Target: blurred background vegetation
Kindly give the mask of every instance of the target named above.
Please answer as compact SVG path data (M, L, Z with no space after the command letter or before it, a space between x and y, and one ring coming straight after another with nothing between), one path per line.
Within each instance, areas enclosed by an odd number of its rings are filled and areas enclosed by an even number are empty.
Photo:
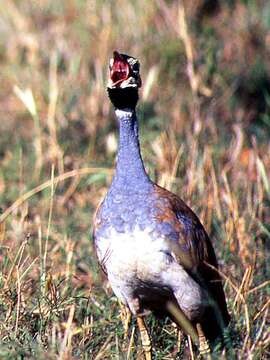
M139 357L141 352L134 325L130 328L130 341L125 343L116 300L98 269L91 242L92 215L111 182L117 145L117 126L106 92L108 61L114 49L140 58L143 83L138 110L140 121L142 151L148 171L155 181L180 195L198 214L209 233L216 249L224 279L229 308L233 318L231 327L238 330L227 350L229 358L267 359L270 355L269 309L270 171L270 2L266 0L211 0L177 1L153 0L143 1L119 0L109 1L57 0L1 1L0 12L0 195L1 199L0 236L0 359L119 359ZM150 316L149 324L154 341L155 359L188 358L188 352L177 354L175 330L169 323L160 325Z

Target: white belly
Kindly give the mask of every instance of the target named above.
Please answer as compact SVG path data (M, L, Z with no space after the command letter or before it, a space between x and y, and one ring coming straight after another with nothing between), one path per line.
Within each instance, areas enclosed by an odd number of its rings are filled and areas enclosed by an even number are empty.
M155 297L159 288L161 293L168 288L175 296L180 306L189 318L193 317L192 312L197 316L198 308L201 308L202 298L202 290L198 284L192 279L170 251L169 247L165 238L153 239L150 232L140 230L135 228L132 234L118 233L112 229L110 236L105 238L99 238L97 249L99 260L107 271L109 280L115 294L121 301L132 309L132 303L135 297L142 293L144 297L148 294L150 299L152 297L151 290L154 286Z

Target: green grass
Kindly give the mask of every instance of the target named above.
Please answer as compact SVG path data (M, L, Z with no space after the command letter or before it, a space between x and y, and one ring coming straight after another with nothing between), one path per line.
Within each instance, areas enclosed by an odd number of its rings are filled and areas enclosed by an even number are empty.
M230 326L231 338L227 345L226 359L269 359L269 303L270 287L269 278L270 204L269 181L270 176L269 137L269 33L270 4L266 1L222 1L212 13L204 0L186 5L185 19L187 23L186 34L182 22L178 22L179 2L151 1L147 3L117 0L112 3L99 1L8 1L0 9L0 77L2 84L0 88L0 204L2 211L0 230L0 359L125 359L128 351L130 360L141 356L141 347L134 320L130 328L128 340L124 340L118 304L99 268L94 253L91 237L93 213L110 185L114 163L117 129L112 109L106 94L106 86L108 61L114 48L140 58L144 85L138 110L141 121L141 142L146 166L153 179L181 196L197 213L211 236L225 280L225 290L232 321ZM189 351L183 339L182 354L177 354L177 336L175 328L167 320L163 324L150 315L147 321L153 339L154 359L188 358ZM226 358L217 349L213 358ZM191 43L194 57L187 52ZM188 76L187 65L194 69Z

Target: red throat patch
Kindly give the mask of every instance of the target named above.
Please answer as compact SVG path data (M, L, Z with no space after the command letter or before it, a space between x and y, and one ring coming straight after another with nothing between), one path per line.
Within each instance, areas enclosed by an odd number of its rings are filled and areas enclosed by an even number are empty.
M125 59L117 52L115 51L113 55L113 64L110 71L110 77L114 85L120 85L123 81L127 80L130 74L130 69L129 65Z

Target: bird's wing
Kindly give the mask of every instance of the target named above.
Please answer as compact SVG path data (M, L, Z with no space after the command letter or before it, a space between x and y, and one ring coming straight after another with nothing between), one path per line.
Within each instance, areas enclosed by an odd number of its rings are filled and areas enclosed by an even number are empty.
M163 201L166 205L163 209L161 215L156 219L163 222L169 222L175 229L177 234L177 238L168 239L168 243L171 250L177 260L196 281L209 290L213 298L219 306L224 318L224 322L227 323L229 318L225 297L220 276L217 270L218 266L216 256L210 240L203 226L195 214L179 197L163 188L156 186L155 192L157 193L160 200L167 199Z
M163 188L156 186L155 190L161 204L159 213L157 217L157 221L169 223L175 230L178 235L173 241L169 241L169 245L174 253L179 262L186 269L190 271L195 271L205 262L209 262L212 266L217 267L217 263L211 243L207 234L204 228L195 214L179 197Z

